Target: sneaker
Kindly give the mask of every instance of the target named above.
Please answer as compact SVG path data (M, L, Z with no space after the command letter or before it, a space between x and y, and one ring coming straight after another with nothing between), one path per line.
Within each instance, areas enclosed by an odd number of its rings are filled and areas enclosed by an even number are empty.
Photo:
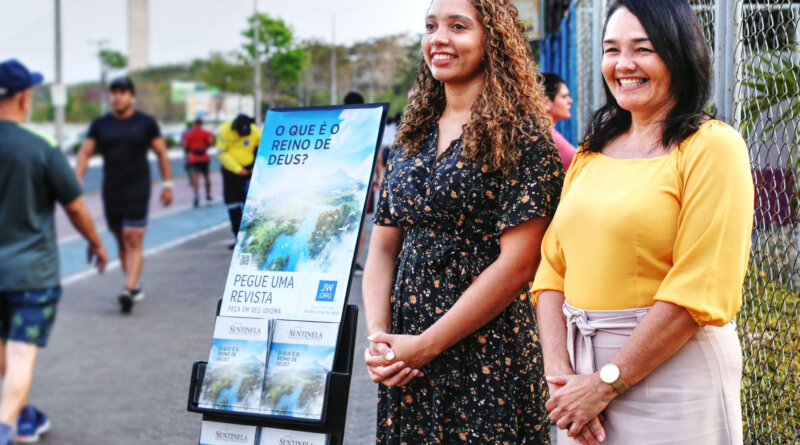
M235 248L236 244L236 242L229 244L228 246L228 250L233 250Z
M137 302L141 301L145 299L145 294L142 289L137 287L137 288L131 291L130 292L131 297L133 302Z
M23 443L31 443L38 442L41 435L50 430L50 423L48 417L42 412L37 409L32 405L27 405L20 413L17 423L17 431L16 442Z
M213 199L211 195L210 194L206 196L206 201L209 202L209 203L213 201Z
M122 294L118 298L121 308L122 313L129 313L133 307L134 303L141 301L145 298L144 292L139 288L132 290L124 288Z
M193 207L199 207L199 197L195 196L193 200Z
M363 267L358 262L354 264L353 270L353 274L356 275L362 275L363 273Z

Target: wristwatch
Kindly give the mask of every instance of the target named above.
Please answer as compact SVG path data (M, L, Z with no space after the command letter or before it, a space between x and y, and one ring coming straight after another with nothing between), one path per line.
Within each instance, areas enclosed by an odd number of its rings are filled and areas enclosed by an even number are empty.
M612 386L620 395L631 388L621 379L621 373L617 365L610 362L601 367L599 374L602 381Z

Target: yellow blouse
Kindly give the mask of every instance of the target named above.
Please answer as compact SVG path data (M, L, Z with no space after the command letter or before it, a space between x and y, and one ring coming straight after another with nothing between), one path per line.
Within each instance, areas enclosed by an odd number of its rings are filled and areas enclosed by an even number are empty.
M531 290L533 302L544 289L561 291L570 305L586 310L616 310L652 306L655 301L667 301L687 308L699 325L723 325L731 320L741 306L742 285L748 261L753 217L754 190L746 144L735 130L719 121L712 120L705 123L676 150L662 157L639 159L615 159L595 152L578 152L566 177L560 204L542 242L542 259Z

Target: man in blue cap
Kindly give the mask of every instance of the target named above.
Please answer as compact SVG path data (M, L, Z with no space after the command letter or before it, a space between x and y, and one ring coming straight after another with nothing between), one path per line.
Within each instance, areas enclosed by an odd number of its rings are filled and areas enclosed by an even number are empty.
M54 140L21 126L27 119L32 103L32 87L43 80L40 74L31 72L16 59L0 62L0 211L0 332L0 368L3 378L0 400L0 445L11 445L16 425L18 442L35 442L49 427L48 417L27 403L38 349L45 346L54 322L56 307L61 294L58 251L54 223L55 201L61 204L73 225L89 243L87 253L89 261L94 260L99 272L103 271L107 261L107 253L96 231L76 177Z

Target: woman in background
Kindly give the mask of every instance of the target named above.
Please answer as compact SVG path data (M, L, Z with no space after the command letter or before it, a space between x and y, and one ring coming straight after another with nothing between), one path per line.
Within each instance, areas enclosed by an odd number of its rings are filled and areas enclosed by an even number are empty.
M555 125L557 121L569 119L571 116L571 108L573 101L570 96L569 90L564 80L558 75L554 73L543 73L543 82L546 95L548 99L548 111L553 121L553 125L551 128L551 133L556 147L562 160L565 170L568 170L574 156L576 152L576 148L565 139L561 133L556 130Z

